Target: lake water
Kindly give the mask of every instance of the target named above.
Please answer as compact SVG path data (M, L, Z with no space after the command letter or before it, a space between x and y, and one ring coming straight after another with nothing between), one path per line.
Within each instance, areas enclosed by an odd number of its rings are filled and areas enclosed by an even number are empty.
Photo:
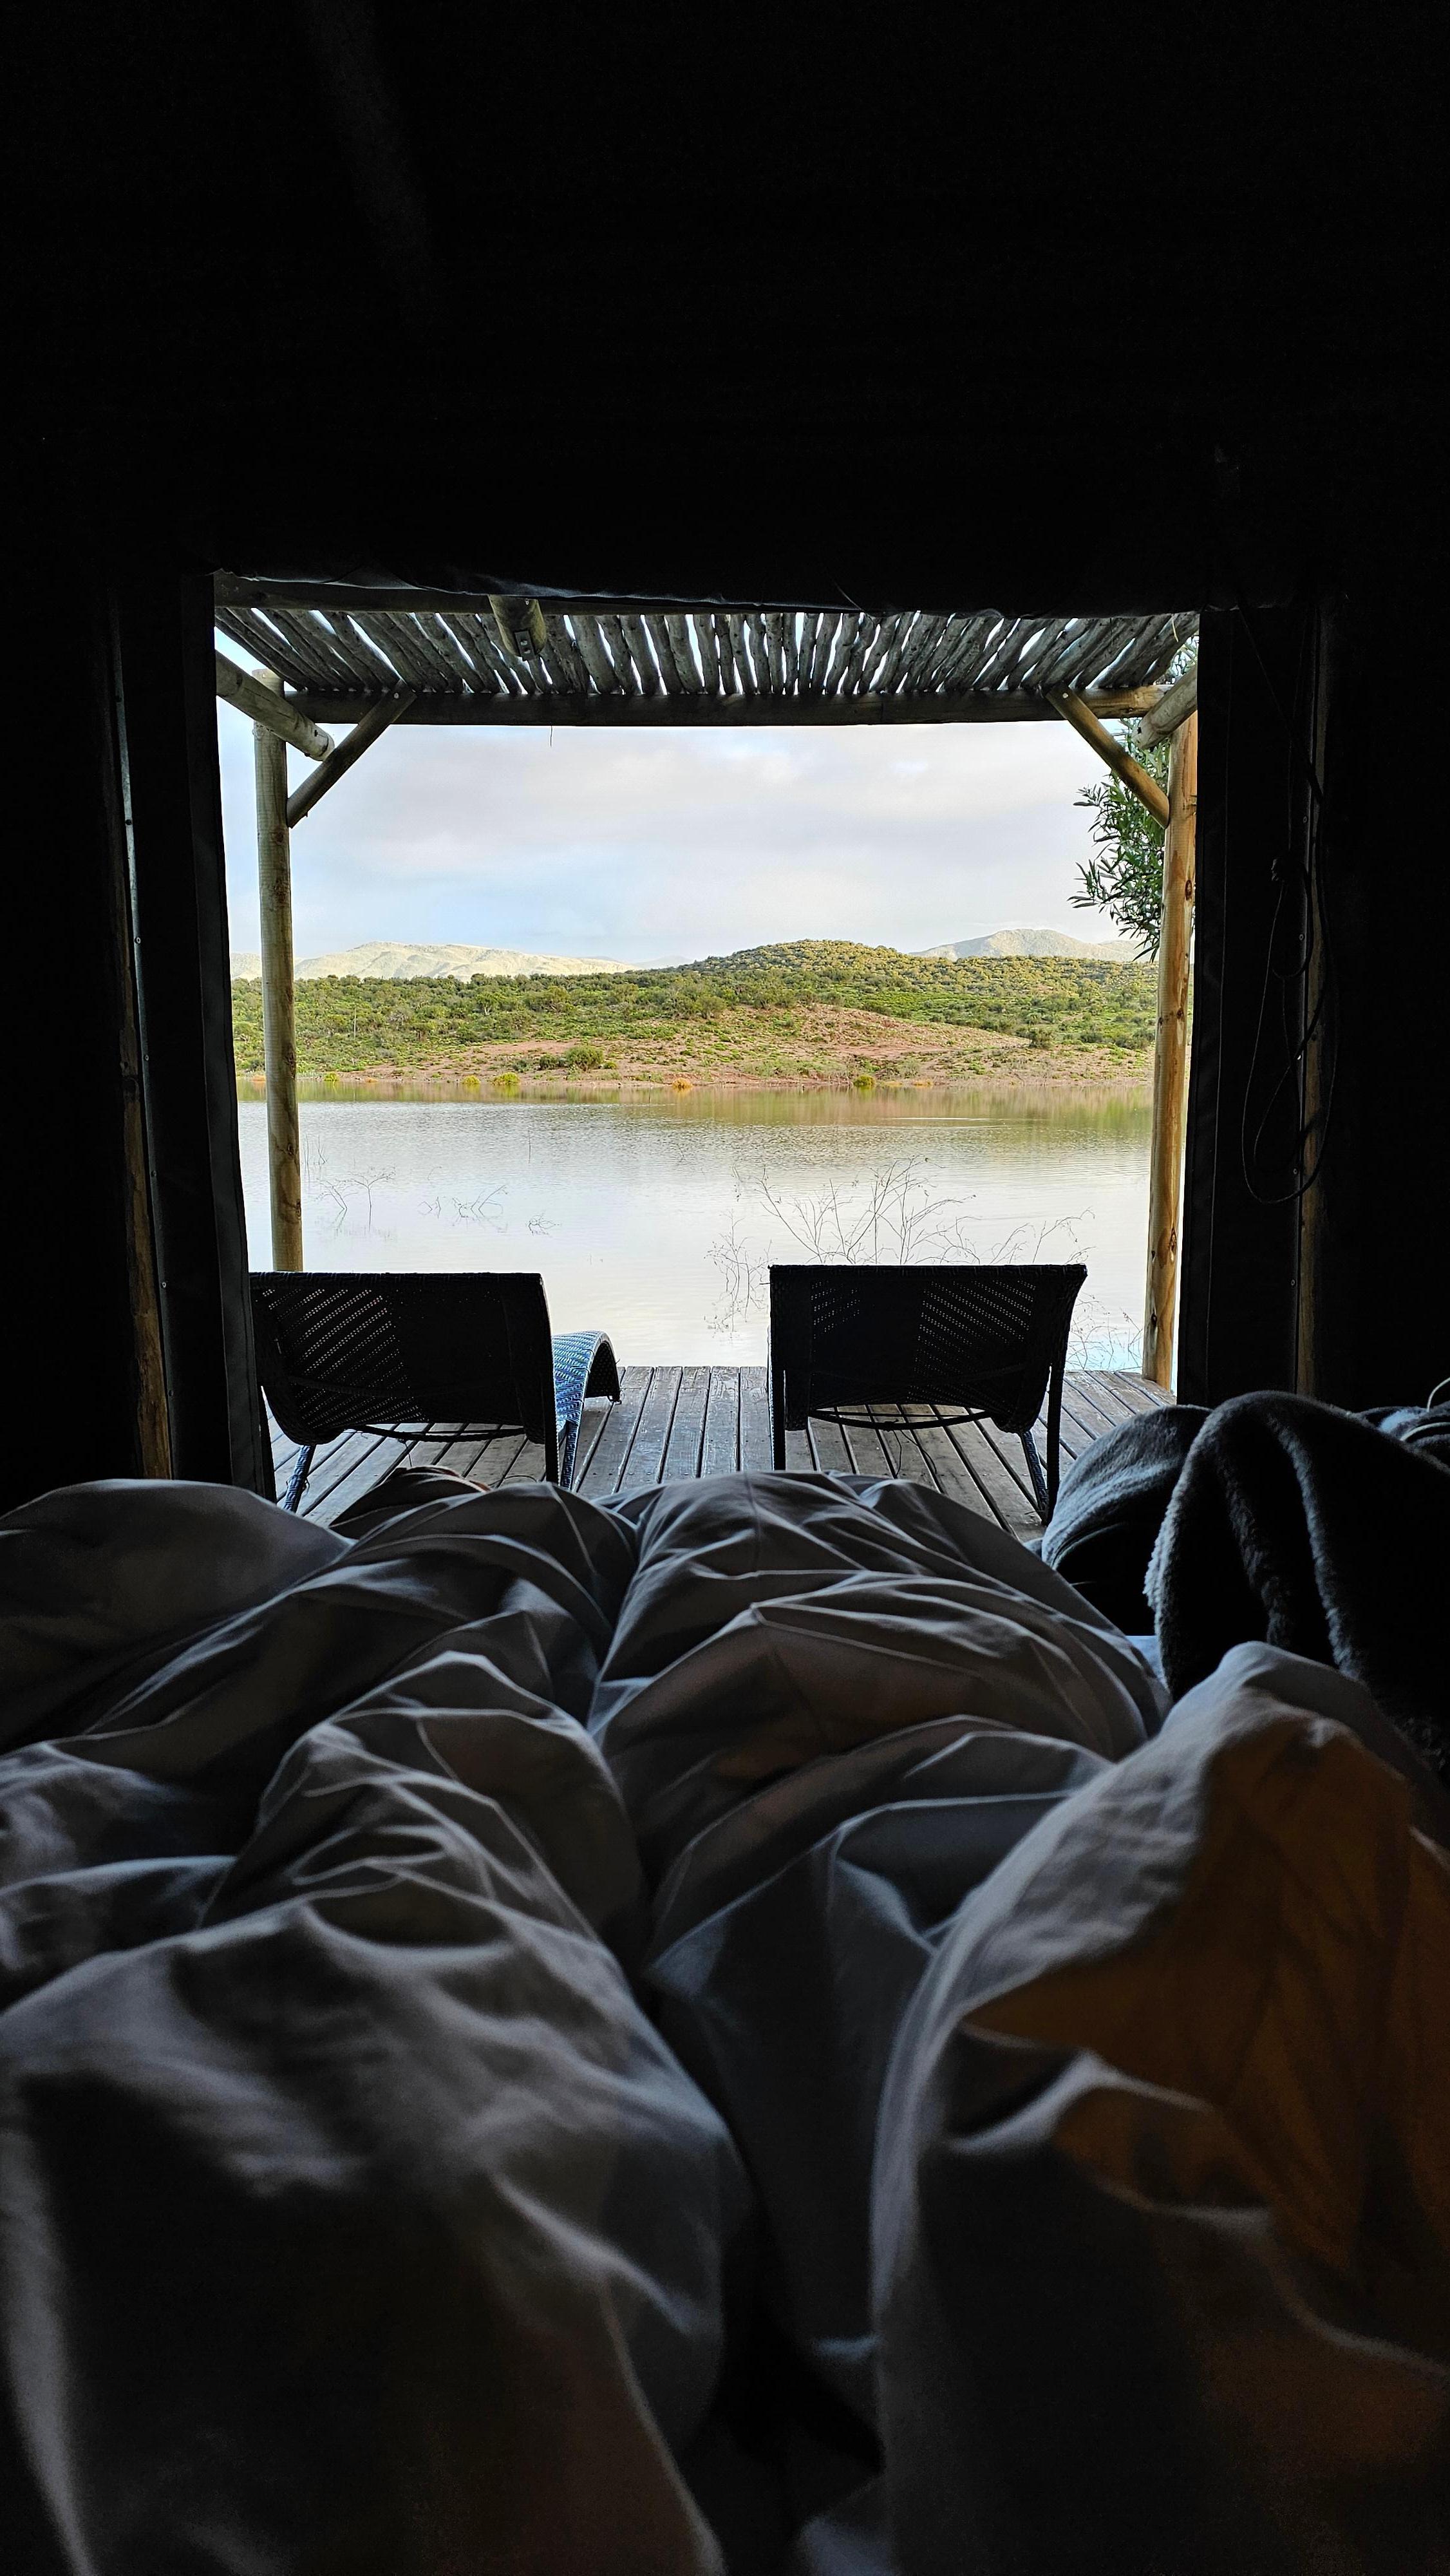
M1149 1106L1118 1095L1000 1092L965 1086L856 1093L691 1093L639 1096L307 1097L302 1106L306 1266L317 1269L530 1269L543 1273L555 1329L605 1328L622 1362L760 1363L766 1354L766 1270L771 1259L1085 1259L1090 1275L1077 1309L1074 1366L1137 1366L1145 1266ZM264 1102L252 1096L238 1106L251 1260L270 1266Z

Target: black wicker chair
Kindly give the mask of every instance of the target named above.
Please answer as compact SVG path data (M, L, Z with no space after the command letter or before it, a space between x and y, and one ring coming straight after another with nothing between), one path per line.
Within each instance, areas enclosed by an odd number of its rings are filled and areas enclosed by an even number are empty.
M932 1406L943 1424L988 1420L1021 1440L1039 1514L1045 1522L1057 1497L1061 1404L1071 1312L1087 1274L1083 1265L960 1265L905 1267L773 1265L770 1271L770 1370L774 1465L784 1467L786 1430L803 1428L810 1416L879 1428L859 1407ZM1046 1398L1048 1464L1045 1472L1031 1435Z
M297 1509L317 1447L349 1429L366 1429L414 1441L430 1436L434 1424L479 1424L521 1432L544 1447L547 1479L567 1488L571 1484L582 1404L588 1396L620 1397L618 1373L610 1341L601 1333L551 1334L543 1283L538 1273L344 1274L271 1272L251 1275L254 1330L260 1383L282 1431L302 1445L285 1497L285 1508Z

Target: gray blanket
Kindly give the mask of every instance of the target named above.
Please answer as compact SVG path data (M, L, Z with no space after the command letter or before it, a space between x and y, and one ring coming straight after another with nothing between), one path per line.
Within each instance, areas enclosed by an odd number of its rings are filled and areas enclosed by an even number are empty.
M1450 1408L1388 1408L1360 1417L1287 1393L1236 1398L1213 1411L1171 1407L1118 1427L1074 1462L1043 1544L1044 1559L1132 1630L1151 1615L1164 1676L1175 1697L1205 1678L1232 1646L1255 1639L1332 1666L1362 1681L1432 1763L1450 1769L1440 1605L1450 1553Z
M1127 1639L1028 1551L949 1499L912 1485L780 1475L667 1486L609 1511L549 1489L396 1484L337 1534L220 1488L116 1485L58 1493L0 1522L0 2515L23 2576L176 2576L202 2569L495 2576L922 2575L943 2565L923 2393L946 2365L914 2302L934 2277L972 2310L983 2294L933 2250L896 2260L944 2115L915 1999L937 1996L1005 1862L1082 1814L1062 1848L1082 1930L1175 1903L1163 1851L1119 1834L1115 1814L1150 1815L1204 1760ZM1085 2393L1082 2441L1134 2478L1133 2386L1149 2319L1118 2307L1125 2343ZM1332 1725L1401 1763L1400 1800L1437 1832L1436 1792L1354 1683L1341 1682ZM1011 2445L959 2422L935 2432L971 2478L1015 2493ZM1067 2564L1135 2576L1108 2527L1079 2519ZM1267 1726L1295 1729L1318 1704L1281 1656ZM1264 2352L1317 2336L1299 2294L1263 2318ZM1152 1753L1162 1772L1121 1812L1102 1793ZM973 2563L1009 2576L1016 2503ZM1047 2366L1025 2319L1002 2385ZM1363 2475L1393 2471L1377 2430ZM1175 1829L1191 1858L1193 1799Z

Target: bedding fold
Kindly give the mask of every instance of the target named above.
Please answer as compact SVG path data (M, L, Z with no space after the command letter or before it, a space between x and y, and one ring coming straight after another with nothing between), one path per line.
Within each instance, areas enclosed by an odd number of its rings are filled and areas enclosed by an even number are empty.
M192 2568L433 2576L446 2566L533 2576L1107 2576L1431 2576L1450 2487L1450 2217L1439 1983L1450 1970L1450 1800L1429 1762L1354 1675L1256 1642L1229 1653L1174 1703L1128 1639L1051 1567L951 1498L894 1480L757 1475L667 1485L606 1508L550 1490L397 1477L335 1534L212 1488L111 1486L49 1496L0 1523L0 2497L25 2576L189 2576Z

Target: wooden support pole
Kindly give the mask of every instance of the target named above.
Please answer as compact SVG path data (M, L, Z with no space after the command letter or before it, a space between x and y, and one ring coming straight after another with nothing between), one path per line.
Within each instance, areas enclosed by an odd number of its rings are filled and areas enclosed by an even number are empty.
M294 827L382 734L411 706L417 693L409 688L388 699L379 701L366 711L341 743L337 744L287 801L286 818L289 828Z
M1186 719L1197 710L1197 669L1196 665L1161 693L1156 704L1145 713L1140 722L1138 739L1140 744L1150 746L1169 738Z
M270 688L264 679L242 670L219 651L215 653L216 693L255 723L261 725L318 762L331 753L335 746L330 735L280 695L280 684L274 681Z
M1051 703L1166 830L1169 820L1169 803L1161 787L1113 737L1081 696L1069 690L1050 690L1045 693Z
M1182 1182L1187 1097L1189 972L1195 865L1198 719L1195 712L1176 730L1171 743L1158 962L1157 1014L1150 1168L1148 1264L1141 1368L1144 1377L1166 1388L1172 1386L1179 1256Z
M261 967L272 1257L277 1270L303 1269L300 1134L297 1083L293 938L285 741L259 722L253 726L261 935Z

